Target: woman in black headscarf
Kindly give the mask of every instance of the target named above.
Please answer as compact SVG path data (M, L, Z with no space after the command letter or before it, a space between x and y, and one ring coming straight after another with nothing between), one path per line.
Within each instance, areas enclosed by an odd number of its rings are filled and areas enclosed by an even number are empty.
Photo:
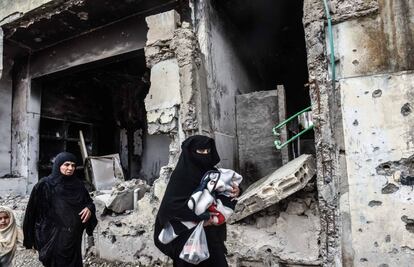
M225 256L226 250L224 243L226 239L226 228L225 224L217 225L212 225L212 218L208 212L198 216L187 207L187 202L193 192L200 184L202 178L205 173L211 170L216 170L215 166L220 160L213 139L205 136L196 135L188 138L182 144L182 151L176 167L172 174L167 187L156 218L154 234L154 241L156 246L165 254L173 259L174 267L194 266L178 258L184 245L194 228L189 229L183 222L196 222L205 221L205 230L210 256L206 261L201 262L198 266L205 266L224 267L228 266ZM167 244L160 242L159 236L163 228L169 224L172 226L176 235L179 235L174 240ZM222 197L221 200L226 202L226 206L232 206L233 209L236 202L226 197ZM240 191L235 185L232 197L236 197Z
M33 188L26 210L23 226L24 236L24 246L28 249L35 248L39 253L39 258L43 265L49 267L78 267L83 266L82 261L81 249L82 235L85 228L88 235L92 235L94 229L97 223L94 204L82 182L74 175L76 158L72 153L64 152L57 155L54 162L51 175L41 179Z

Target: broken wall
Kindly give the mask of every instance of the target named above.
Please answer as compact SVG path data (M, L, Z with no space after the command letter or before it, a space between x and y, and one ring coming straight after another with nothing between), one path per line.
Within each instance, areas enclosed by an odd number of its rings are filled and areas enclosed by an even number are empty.
M213 8L210 0L203 0L201 1L192 1L194 13L194 25L201 50L206 62L209 109L211 124L217 146L218 152L221 158L221 166L225 168L234 168L238 167L237 158L236 116L236 110L235 95L261 90L256 87L254 82L244 67L240 58L234 46L229 29L225 28L223 20Z
M145 41L146 25L141 17L133 17L124 20L82 35L76 38L60 42L54 46L34 52L31 56L18 62L14 65L13 90L11 126L12 139L11 146L11 173L20 179L8 183L6 189L21 193L29 192L38 180L39 142L39 132L41 97L41 87L32 80L39 77L75 67L81 67L85 64L140 50L144 47Z
M333 40L335 48L335 72L339 82L333 84L330 78L333 70L328 66L330 54L328 29L322 1L307 0L304 4L304 20L308 54L308 64L310 76L310 88L315 128L318 170L318 185L322 232L321 243L321 253L325 266L410 266L408 258L412 258L410 225L411 219L406 213L413 211L406 205L412 193L399 183L399 170L407 168L408 160L401 160L412 155L411 129L412 77L413 61L411 52L413 48L413 2L408 0L382 1L332 1L330 6L333 22ZM392 171L384 171L380 166L387 168L387 164L398 167Z
M200 55L196 38L190 24L185 22L181 23L178 13L173 10L145 18L149 28L145 50L147 65L151 70L151 85L145 103L147 114L147 131L144 135L143 153L143 171L147 174L153 176L159 172L159 176L150 191L138 202L136 210L127 214L113 218L108 216L99 218L100 222L97 234L96 252L104 259L132 262L141 266L169 266L171 262L155 246L153 242L153 229L156 212L164 193L170 175L178 159L181 142L188 136L199 133L210 134L206 102L202 103L202 96L206 93L205 82L203 82L203 65ZM165 154L169 158L164 158ZM160 158L159 153L163 154Z
M412 171L411 162L401 160L413 156L414 148L413 132L414 118L412 113L414 76L412 72L414 65L413 51L414 47L414 23L412 19L414 15L414 2L406 0L396 0L392 1L370 1L378 5L378 11L370 16L348 19L335 25L334 30L337 64L337 73L339 77L340 97L347 171L348 175L348 189L341 198L349 204L349 214L352 227L350 232L353 261L353 266L407 266L411 264L414 251L414 234L410 227L413 217L414 209L410 207L409 202L414 196L411 187L401 183L401 178L410 176Z

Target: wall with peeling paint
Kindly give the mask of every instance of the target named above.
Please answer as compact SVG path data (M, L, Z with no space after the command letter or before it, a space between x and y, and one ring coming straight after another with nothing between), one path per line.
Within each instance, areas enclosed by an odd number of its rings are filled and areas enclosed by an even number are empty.
M352 250L347 252L352 256L352 266L411 266L414 250L413 215L414 209L410 203L414 196L411 186L403 185L409 183L413 170L411 157L414 153L414 142L413 135L414 115L411 108L414 103L413 85L414 81L414 52L414 23L411 19L414 15L414 2L406 0L378 1L379 7L377 14L348 19L335 25L334 30L338 74L343 127L345 158L347 173L347 190L343 190L341 198L341 211L349 215L351 227L344 229L343 236L348 236L347 241Z

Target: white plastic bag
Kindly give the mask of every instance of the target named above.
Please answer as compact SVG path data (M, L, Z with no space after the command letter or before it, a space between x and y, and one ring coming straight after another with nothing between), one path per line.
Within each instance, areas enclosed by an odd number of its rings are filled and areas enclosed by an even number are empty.
M168 222L164 228L161 231L158 237L159 241L164 244L167 244L174 240L178 235L176 235L172 226L169 222Z
M207 241L203 225L204 221L201 221L196 227L185 244L179 257L183 260L189 263L196 265L205 260L209 258L210 255L208 250Z

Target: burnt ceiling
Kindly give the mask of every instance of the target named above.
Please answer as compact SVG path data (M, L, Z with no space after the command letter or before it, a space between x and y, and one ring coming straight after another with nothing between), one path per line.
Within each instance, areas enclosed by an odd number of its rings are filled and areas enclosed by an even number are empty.
M35 10L26 14L17 21L4 25L3 28L7 40L13 44L27 49L31 51L36 51L74 37L92 30L132 16L147 16L175 8L179 5L179 0L96 0L72 0L55 7L51 7L47 10L43 9L39 10Z
M131 54L126 58L119 56L115 57L110 61L100 61L93 64L88 64L81 69L72 69L33 80L42 87L42 115L64 119L77 120L89 122L102 121L117 115L117 121L125 121L124 116L118 115L123 113L122 107L124 107L122 100L129 100L140 105L148 91L149 81L148 77L149 71L146 67L144 52L141 50L133 54ZM112 109L117 112L112 114ZM125 98L125 94L130 96Z

